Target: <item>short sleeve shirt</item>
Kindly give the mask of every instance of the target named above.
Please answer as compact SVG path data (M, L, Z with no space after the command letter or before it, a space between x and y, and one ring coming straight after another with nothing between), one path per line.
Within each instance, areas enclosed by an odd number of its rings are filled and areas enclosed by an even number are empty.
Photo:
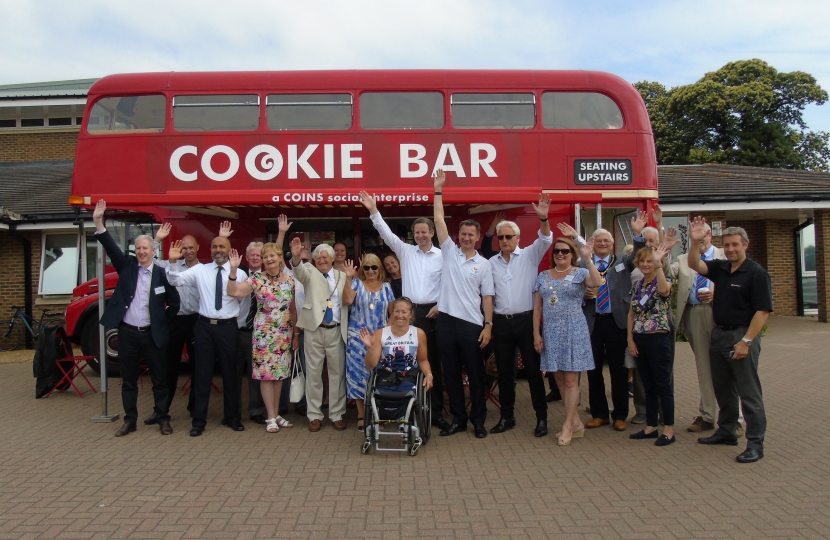
M715 292L713 302L713 316L715 324L727 326L748 326L757 311L773 311L771 280L767 271L757 263L748 258L744 262L735 272L731 272L731 262L727 260L718 260L704 261L708 269L707 277L715 284Z
M481 297L494 295L494 285L489 261L477 253L472 257L468 259L451 238L447 237L441 246L441 254L443 258L443 267L441 281L441 291L438 303L439 311L483 327L484 319L481 309Z

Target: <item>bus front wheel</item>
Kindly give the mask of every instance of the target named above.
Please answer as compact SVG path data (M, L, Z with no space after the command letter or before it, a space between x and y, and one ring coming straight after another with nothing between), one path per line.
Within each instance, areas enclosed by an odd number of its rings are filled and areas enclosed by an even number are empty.
M84 355L96 356L96 360L90 362L90 365L95 372L100 373L99 354L99 325L97 319L93 317L87 320L82 333L81 346ZM106 330L105 337L106 357L107 365L106 365L108 377L116 377L120 376L120 366L118 358L118 330L114 328Z

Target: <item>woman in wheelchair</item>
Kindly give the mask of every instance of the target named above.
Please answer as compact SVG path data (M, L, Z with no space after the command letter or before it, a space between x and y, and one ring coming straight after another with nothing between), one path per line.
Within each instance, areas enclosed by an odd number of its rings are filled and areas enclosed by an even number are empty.
M377 369L377 387L387 390L406 392L413 390L419 368L424 374L424 391L432 388L433 378L427 355L427 343L425 333L420 329L411 325L414 320L414 313L412 302L404 296L394 301L390 325L382 328L372 333L366 328L361 329L361 339L367 349L365 360L366 367L370 371Z

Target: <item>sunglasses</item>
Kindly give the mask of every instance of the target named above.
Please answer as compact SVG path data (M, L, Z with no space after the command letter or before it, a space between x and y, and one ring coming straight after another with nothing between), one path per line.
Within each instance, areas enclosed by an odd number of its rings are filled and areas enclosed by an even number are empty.
M364 265L363 268L364 271L372 270L373 271L377 271L379 267L376 265Z
M551 251L554 255L563 254L570 254L573 252L569 249L561 249L555 248Z
M497 235L497 237L499 241L506 240L511 240L518 235Z

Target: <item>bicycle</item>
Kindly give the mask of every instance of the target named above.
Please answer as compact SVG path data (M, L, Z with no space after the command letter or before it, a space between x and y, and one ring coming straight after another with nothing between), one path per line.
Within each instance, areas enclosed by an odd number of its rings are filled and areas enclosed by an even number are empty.
M41 315L39 320L29 316L22 311L23 306L11 306L11 310L15 312L9 320L0 323L0 352L5 352L17 349L23 340L23 329L17 321L18 318L28 332L35 341L44 329L55 325L60 326L64 325L63 315L60 313L52 313L47 310L41 308ZM61 317L58 319L51 318L44 320L47 317Z

